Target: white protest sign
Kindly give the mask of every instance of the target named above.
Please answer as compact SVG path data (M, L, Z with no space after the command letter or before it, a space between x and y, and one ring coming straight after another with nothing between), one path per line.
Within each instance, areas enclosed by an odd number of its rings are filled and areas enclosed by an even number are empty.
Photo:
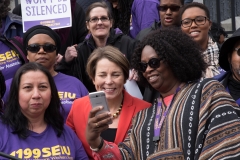
M51 27L52 29L56 29L70 27L72 26L71 9L71 4L70 0L21 0L22 17L23 23L23 32L25 32L30 28L33 26L38 25L43 25Z

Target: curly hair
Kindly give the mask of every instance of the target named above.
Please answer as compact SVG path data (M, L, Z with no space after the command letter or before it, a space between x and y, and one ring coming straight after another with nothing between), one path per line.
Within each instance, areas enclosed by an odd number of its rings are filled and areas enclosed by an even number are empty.
M0 2L0 12L1 10L0 15L0 29L2 26L2 19L6 17L9 11L11 10L9 6L10 4L10 0L4 0L2 5Z
M147 81L143 76L142 72L140 72L139 67L139 62L141 62L141 56L143 48L148 45L152 47L155 51L159 58L162 58L164 63L167 63L175 76L180 82L188 82L195 81L201 78L203 72L205 72L207 65L204 61L202 53L197 43L194 42L189 36L184 33L178 28L174 27L169 27L171 28L160 29L153 32L149 35L141 42L138 44L132 57L132 67L138 71L138 75L140 80L140 83L151 88L150 84Z
M134 0L118 0L118 6L117 8L113 8L113 7L111 4L112 13L114 21L114 24L113 28L118 28L125 34L129 34L130 28L131 9L133 1Z

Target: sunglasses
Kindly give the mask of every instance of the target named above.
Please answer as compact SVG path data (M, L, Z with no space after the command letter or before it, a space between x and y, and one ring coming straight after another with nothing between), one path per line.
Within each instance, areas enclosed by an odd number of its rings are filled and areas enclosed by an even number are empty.
M240 48L236 48L233 50L237 51L238 56L240 56Z
M160 61L163 59L157 58L152 58L147 62L149 63L139 62L139 69L141 72L145 72L148 66L148 64L151 68L156 69L160 67Z
M27 46L26 50L31 51L29 52L35 53L39 52L40 48L42 47L44 51L48 53L51 52L55 51L57 48L55 45L48 43L47 43L43 45L35 44L31 44Z
M166 12L169 8L172 12L176 12L180 10L179 9L183 6L173 5L169 6L163 5L165 6L157 6L158 11Z

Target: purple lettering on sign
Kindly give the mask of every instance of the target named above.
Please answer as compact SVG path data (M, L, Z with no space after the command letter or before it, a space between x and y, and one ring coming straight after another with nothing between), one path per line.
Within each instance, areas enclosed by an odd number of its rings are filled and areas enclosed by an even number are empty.
M45 20L29 21L25 21L24 24L24 31L26 31L33 26L38 25L45 25L51 27L52 29L61 28L68 27L72 26L70 24L71 20L70 17L68 17L66 18L50 19Z
M33 1L33 4L42 4L43 2L46 3L46 0L26 0L27 5L28 4L32 4ZM51 4L52 2L52 0L51 0Z
M36 6L30 6L32 7L27 6L26 9L26 15L29 16L33 16L48 15L55 14L66 13L67 11L67 5L65 4L58 4L56 5Z

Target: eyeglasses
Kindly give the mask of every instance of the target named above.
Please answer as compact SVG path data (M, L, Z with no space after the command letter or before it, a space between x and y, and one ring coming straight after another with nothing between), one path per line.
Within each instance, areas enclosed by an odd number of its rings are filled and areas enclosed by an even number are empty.
M102 23L103 21L103 23L108 21L111 19L109 17L103 16L99 18L97 17L90 18L88 21L92 23L96 23L99 22L100 19Z
M165 5L163 6L157 6L158 11L166 12L169 8L172 12L176 12L180 10L179 9L183 6L173 5L169 6Z
M163 59L157 58L152 58L147 62L149 63L139 62L139 69L141 72L145 72L148 66L148 64L151 68L155 69L160 67L160 61Z
M204 16L198 16L194 19L187 18L181 21L181 23L182 27L186 28L191 26L193 21L194 21L197 26L204 25L206 22L206 20L210 20L206 17Z
M31 52L34 53L40 52L39 51L41 47L42 47L45 52L52 52L56 50L58 48L54 45L49 43L47 43L43 45L36 44L32 44L28 45L26 49Z
M240 48L236 48L233 50L237 51L238 56L240 56Z

